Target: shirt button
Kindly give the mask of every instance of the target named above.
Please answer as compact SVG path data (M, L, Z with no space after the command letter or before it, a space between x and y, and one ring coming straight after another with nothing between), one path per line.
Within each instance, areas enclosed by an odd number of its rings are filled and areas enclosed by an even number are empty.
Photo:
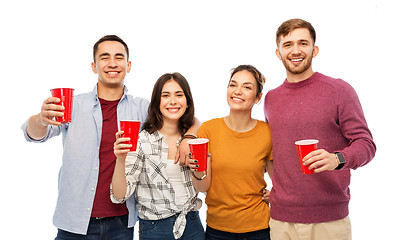
M92 191L94 191L94 188L91 188Z
M95 170L98 170L98 167L95 167Z
M87 211L90 211L90 208L87 208Z

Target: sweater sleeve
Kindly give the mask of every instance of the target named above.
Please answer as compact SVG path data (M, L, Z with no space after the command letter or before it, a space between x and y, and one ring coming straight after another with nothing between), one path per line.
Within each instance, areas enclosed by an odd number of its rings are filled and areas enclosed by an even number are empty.
M354 89L347 83L343 81L343 86L338 91L338 119L341 132L346 139L348 139L349 145L338 152L342 152L346 159L346 163L342 169L356 169L369 163L375 155L376 147L371 133L369 129L358 97Z

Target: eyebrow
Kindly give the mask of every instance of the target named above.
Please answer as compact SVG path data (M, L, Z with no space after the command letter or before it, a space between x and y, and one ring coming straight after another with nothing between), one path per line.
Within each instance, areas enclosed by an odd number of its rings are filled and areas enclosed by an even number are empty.
M106 56L110 56L110 54L106 52L101 54L100 53L99 58ZM115 56L116 56L119 57L117 56L125 57L125 55L121 53L116 53Z
M310 42L306 39L300 39L295 42L305 42L309 43ZM282 44L282 45L286 45L285 44L294 42L296 41L289 40L291 41L287 41L283 43Z
M246 84L248 84L255 85L251 82L244 82L243 85ZM237 81L232 79L231 78L230 82L234 82L237 83Z
M176 91L175 93L184 93L184 91L178 90L180 91ZM162 91L161 94L166 93L170 93L172 92L166 91Z

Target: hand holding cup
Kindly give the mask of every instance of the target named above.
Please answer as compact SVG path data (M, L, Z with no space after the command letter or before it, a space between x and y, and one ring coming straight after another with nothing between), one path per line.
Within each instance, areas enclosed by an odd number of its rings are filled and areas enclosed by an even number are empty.
M64 116L64 106L58 105L60 101L60 99L55 97L49 97L43 102L39 116L40 116L40 121L43 126L54 125L58 126L62 124L61 122L55 121L52 119L55 117L60 117L60 118Z
M128 152L130 152L130 148L133 146L130 144L125 143L130 141L130 138L126 137L121 137L124 132L125 131L120 131L116 133L116 140L114 144L114 154L116 155L117 159L124 161L126 157Z

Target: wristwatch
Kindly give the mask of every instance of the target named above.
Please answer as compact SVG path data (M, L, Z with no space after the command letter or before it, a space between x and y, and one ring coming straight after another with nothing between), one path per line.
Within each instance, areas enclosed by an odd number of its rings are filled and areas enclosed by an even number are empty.
M339 164L335 169L335 170L339 170L340 169L345 165L346 161L346 160L343 154L339 152L337 152L335 153L337 158L339 162Z

